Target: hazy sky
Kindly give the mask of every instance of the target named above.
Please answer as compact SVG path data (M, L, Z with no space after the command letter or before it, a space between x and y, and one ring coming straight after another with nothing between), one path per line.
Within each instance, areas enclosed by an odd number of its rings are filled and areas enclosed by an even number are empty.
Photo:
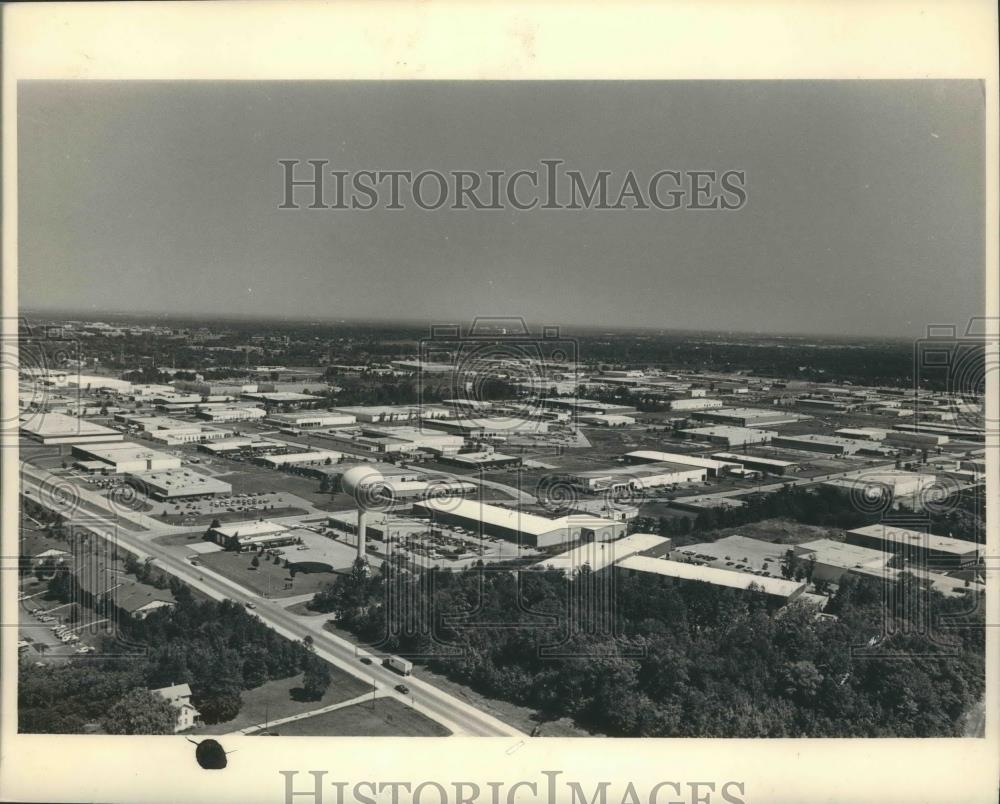
M20 303L25 308L331 318L471 319L478 315L523 316L531 323L596 324L754 331L919 335L928 323L962 323L983 308L983 93L976 82L309 82L22 82L19 93ZM572 168L652 175L658 170L745 169L749 201L741 211L389 211L281 210L281 159L329 159L339 169L515 170L536 168L540 159L561 158Z

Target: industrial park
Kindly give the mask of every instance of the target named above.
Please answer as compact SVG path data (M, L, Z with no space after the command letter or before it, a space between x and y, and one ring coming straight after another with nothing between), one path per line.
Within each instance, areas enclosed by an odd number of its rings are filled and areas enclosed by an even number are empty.
M576 629L623 646L616 594L687 595L702 587L731 605L758 607L774 625L803 618L801 628L842 629L846 597L866 586L898 586L952 611L975 610L983 595L985 441L982 389L954 388L932 375L920 387L675 368L661 364L549 359L529 348L513 359L503 332L475 333L483 352L472 369L431 339L435 360L424 360L421 332L406 333L395 358L363 358L377 331L325 339L292 324L273 336L247 335L245 326L196 327L66 319L47 323L44 339L25 333L20 374L21 543L20 642L22 685L75 661L125 663L136 643L193 605L236 605L211 616L240 617L296 647L288 668L254 670L234 653L244 683L218 684L155 643L145 682L171 733L565 735L645 730L643 717L618 725L558 706L540 720L528 697L505 702L497 686L457 672L479 627L414 623L407 601L476 574L507 585L530 615L533 583L603 602L603 610L540 628L540 644L577 644ZM87 727L100 730L122 728L119 716ZM869 649L890 637L864 630ZM839 680L851 677L849 656L843 658ZM582 356L592 335L575 336Z

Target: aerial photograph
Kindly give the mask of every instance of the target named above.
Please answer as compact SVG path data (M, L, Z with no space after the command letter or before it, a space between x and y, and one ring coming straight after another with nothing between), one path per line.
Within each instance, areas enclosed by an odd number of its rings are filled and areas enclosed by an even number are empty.
M897 738L982 736L985 719L986 461L985 160L983 84L974 80L660 81L23 81L17 87L19 469L17 724L19 734L350 737Z

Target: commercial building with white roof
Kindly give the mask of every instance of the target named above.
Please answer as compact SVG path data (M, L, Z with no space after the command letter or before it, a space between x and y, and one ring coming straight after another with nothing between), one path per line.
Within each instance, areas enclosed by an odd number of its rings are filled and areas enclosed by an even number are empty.
M587 514L569 514L553 518L466 499L451 497L430 499L415 503L413 511L427 513L434 521L468 527L477 532L527 544L536 547L545 547L585 540L606 541L623 536L628 525L623 521L614 521Z
M20 433L46 445L58 444L99 443L122 441L124 437L121 432L80 418L60 413L48 412L44 413L33 413L22 417L20 421Z
M636 555L665 556L670 549L671 539L654 534L642 533L635 533L610 542L587 542L558 555L547 558L535 564L535 568L560 570L568 574L576 574L585 564L592 572L598 572L626 558Z
M794 546L794 552L797 557L807 560L811 558L815 560L812 579L836 582L845 574L853 570L863 570L865 574L876 574L885 568L892 554L879 550L830 539L820 539L802 543Z
M680 431L685 437L692 439L730 448L766 443L778 434L774 431L753 428L725 425L716 425L707 427L687 428Z
M846 536L848 543L881 550L891 553L898 553L908 560L917 563L950 568L968 566L977 562L981 552L981 545L974 542L936 535L924 532L880 523L847 531Z
M180 468L181 458L148 447L130 442L110 444L76 444L71 447L72 455L82 461L92 461L104 463L106 471L118 474L132 472L144 472Z
M616 566L619 571L635 574L660 576L682 581L695 581L734 589L749 590L751 587L770 598L783 602L789 602L800 596L806 588L806 583L781 578L765 577L679 561L635 555L618 562Z
M170 500L191 497L228 495L232 493L232 485L226 482L184 468L176 468L159 471L134 472L126 474L126 482L155 499Z
M670 463L706 469L709 477L722 476L729 468L739 468L739 462L706 458L689 454L650 450L637 450L625 454L624 459L627 464L660 463Z

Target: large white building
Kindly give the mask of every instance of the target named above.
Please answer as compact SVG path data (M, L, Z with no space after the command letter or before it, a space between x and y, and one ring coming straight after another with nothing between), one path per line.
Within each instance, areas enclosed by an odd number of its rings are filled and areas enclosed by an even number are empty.
M740 463L733 461L711 459L688 454L650 450L638 450L624 454L625 463L632 464L659 463L669 463L701 468L707 470L707 476L712 477L721 476L731 469L739 469Z
M73 456L79 458L81 462L104 465L102 471L116 474L155 471L178 468L181 466L181 458L138 444L125 442L118 444L75 444L71 449ZM97 465L86 467L96 469Z
M607 541L624 535L627 525L622 521L614 521L587 514L570 514L553 518L476 501L452 497L428 499L414 504L414 511L426 513L436 522L469 527L475 532L520 542L535 547L544 547L584 540Z
M806 587L806 583L771 577L767 577L685 562L639 555L634 555L615 564L620 571L632 574L667 577L683 581L696 581L729 588L744 590L754 589L771 598L784 602L793 600L801 595Z
M191 497L229 495L232 491L232 484L187 469L179 468L161 470L129 472L126 476L126 482L154 499L169 500Z
M50 412L46 413L33 413L23 416L20 420L20 433L46 445L88 443L102 443L122 441L124 437L121 432L88 421L84 419L59 413Z
M250 406L228 406L224 405L219 407L207 406L201 407L198 412L199 416L213 422L225 422L256 421L264 418L267 414L264 409Z
M633 555L665 556L671 547L671 540L654 534L642 533L635 533L613 541L603 542L586 542L558 555L544 559L536 564L535 568L560 570L568 574L575 574L585 566L593 572L598 572Z
M336 427L354 424L357 420L355 416L347 413L327 411L301 411L288 413L273 413L265 419L266 423L287 428L309 429L327 427Z

